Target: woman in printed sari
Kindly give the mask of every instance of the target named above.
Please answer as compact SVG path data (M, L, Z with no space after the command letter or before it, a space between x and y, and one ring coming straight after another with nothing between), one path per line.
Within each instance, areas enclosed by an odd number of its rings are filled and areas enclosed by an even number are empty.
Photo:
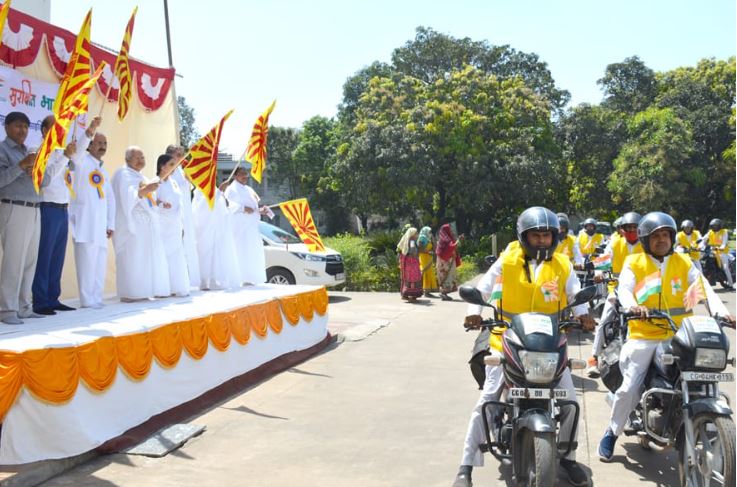
M418 233L416 228L411 227L405 232L397 246L397 251L399 252L400 264L401 288L400 290L402 298L413 302L423 294L422 279L418 255L417 238Z
M457 290L458 286L456 268L460 263L460 257L457 251L458 242L463 239L462 235L456 240L449 224L445 224L440 228L439 235L439 239L436 251L437 259L437 274L440 290L442 300L449 301L453 299L447 294Z
M422 276L422 283L425 296L432 297L436 297L432 292L438 292L438 285L433 262L434 258L432 237L430 227L426 226L421 229L417 240L417 244L419 252L419 259Z

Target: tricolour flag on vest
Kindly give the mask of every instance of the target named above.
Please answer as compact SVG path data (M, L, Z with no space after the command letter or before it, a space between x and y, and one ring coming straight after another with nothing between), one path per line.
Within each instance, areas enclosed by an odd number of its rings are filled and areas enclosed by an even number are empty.
M223 126L225 122L234 110L230 110L205 136L200 139L193 145L185 156L181 166L191 182L202 192L206 199L210 208L213 210L216 192L217 159L219 142Z
M684 304L684 308L688 311L692 310L698 303L706 299L706 294L701 279L701 275L699 278L690 285L686 291L683 298Z
M497 276L494 284L492 288L492 292L490 297L488 303L495 301L501 300L502 298L503 285L502 276Z
M592 260L595 270L610 270L612 267L612 256L609 254L602 254Z
M325 249L318 232L312 216L308 202L305 198L303 198L280 203L279 206L297 233L300 238L310 251L324 251Z
M559 299L558 276L556 278L550 281L546 282L541 285L541 289L545 302L558 301Z
M635 297L639 305L642 304L652 295L660 293L662 289L662 285L660 273L661 272L657 271L647 276L635 286Z
M115 75L118 79L120 84L118 102L118 116L120 121L123 121L128 111L132 92L132 78L129 63L129 51L137 8L136 6L126 27L120 51L116 59L114 70Z
M274 100L264 113L260 115L254 125L252 132L246 151L246 160L252 164L251 173L252 177L260 183L262 179L262 174L265 169L267 154L268 128L268 119L275 106L276 100Z

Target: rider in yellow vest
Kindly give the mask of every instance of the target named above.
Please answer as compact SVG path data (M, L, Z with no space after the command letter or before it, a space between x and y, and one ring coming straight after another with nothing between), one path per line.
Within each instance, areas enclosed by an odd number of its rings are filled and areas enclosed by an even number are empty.
M570 225L568 217L565 213L558 213L559 225L558 244L556 248L556 252L562 253L567 256L574 266L574 269L583 269L583 258L578 247L577 242L575 237L569 233Z
M583 221L583 230L579 234L577 238L577 242L581 253L584 258L594 253L595 249L603 242L604 237L601 233L597 233L596 230L597 222L593 218L589 218Z
M610 237L609 241L611 242L615 242L617 240L622 237L622 228L621 230L622 222L622 217L620 217L614 220L612 227L613 226L614 231Z
M638 235L644 251L627 257L619 277L618 296L623 308L639 316L648 316L648 309L660 309L668 313L678 327L684 317L693 314L684 308L684 295L689 286L701 278L701 274L692 263L689 257L673 251L677 225L671 216L661 212L652 212L643 217L638 226ZM658 326L657 320L630 320L628 338L622 347L619 364L622 371L623 380L614 397L609 425L599 445L598 452L601 459L607 461L612 458L617 437L622 433L630 413L640 399L642 383L659 344L674 334L669 328ZM710 310L734 322L724 305L711 288L706 280L702 279Z
M519 244L505 251L478 283L477 287L485 300L493 299L507 319L514 314L534 311L544 313L555 314L581 289L568 257L554 251L558 240L559 224L557 216L546 208L532 207L524 211L517 220L517 235ZM467 432L460 468L452 487L467 487L471 485L471 474L473 466L483 466L483 457L479 445L486 442L481 407L487 401L499 399L504 385L503 366L486 366L486 380L478 402L472 413ZM588 477L575 460L575 452L571 451L560 463L561 467L567 474L572 485L588 485ZM561 437L568 437L574 425L573 409L565 405L561 410ZM469 305L464 325L469 328L478 327L481 321L481 306ZM594 325L585 304L573 309L574 313L589 330ZM569 369L566 369L558 386L573 391L573 385ZM501 333L491 333L490 348L501 353ZM551 283L560 284L560 291L553 294L554 298L550 298L549 286L542 285Z
M700 232L694 228L695 226L692 220L684 220L681 224L681 231L676 234L676 251L689 255L693 263L700 271L702 270L700 262L701 253L698 249L699 243L701 236Z
M614 278L620 275L626 256L644 251L638 240L637 228L642 216L635 212L628 212L619 219L619 233L621 237L610 241L601 257L608 260ZM594 378L599 376L598 357L602 350L603 344L603 324L608 322L615 318L615 307L617 299L614 289L614 283L610 283L608 296L603 309L601 317L597 325L592 346L592 355L588 360L586 373L590 377ZM603 265L601 270L606 270L607 265Z
M728 231L722 228L722 221L717 218L710 220L709 227L710 229L704 237L705 242L713 248L717 263L723 270L727 278L728 285L728 289L733 290L734 281L729 266L728 241Z

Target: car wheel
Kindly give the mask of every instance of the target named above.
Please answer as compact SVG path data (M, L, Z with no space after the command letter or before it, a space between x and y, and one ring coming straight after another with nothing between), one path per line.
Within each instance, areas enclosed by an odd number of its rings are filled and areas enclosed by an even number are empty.
M285 269L281 268L271 268L267 270L267 283L273 284L286 285L292 285L296 283L296 281L292 273Z

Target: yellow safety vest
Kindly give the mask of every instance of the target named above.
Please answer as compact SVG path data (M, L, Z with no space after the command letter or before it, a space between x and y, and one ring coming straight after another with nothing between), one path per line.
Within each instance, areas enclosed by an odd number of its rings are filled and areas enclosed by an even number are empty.
M649 296L641 305L653 309L658 309L669 314L679 328L683 318L694 314L690 311L686 311L684 307L684 296L688 286L688 272L693 264L688 256L678 253L670 254L664 273L660 276L661 282L661 292ZM629 338L634 339L663 340L674 334L669 328L662 328L656 324L667 324L662 320L630 320L629 325ZM626 262L634 273L636 284L635 289L644 282L646 277L658 272L658 268L647 253L642 252L627 257Z
M610 240L613 243L617 242L618 240L623 238L621 234L617 231L615 230L612 234Z
M581 253L584 257L593 253L596 247L602 243L603 239L603 235L599 233L595 233L591 238L587 233L581 232L578 236L578 242Z
M530 278L532 282L528 281L524 266L529 265L525 258L524 250L520 247L505 252L502 258L502 270L501 277L503 289L501 301L497 300L493 304L501 311L506 319L510 319L517 314L529 312L536 312L554 315L568 303L565 291L567 281L571 271L571 264L567 257L559 253L555 253L550 261L543 261L536 278L530 268ZM502 336L504 329L496 327L490 335L490 346L497 351L502 351Z
M723 250L718 248L726 242L728 238L727 229L723 229L716 233L711 230L705 235L708 240L708 244L713 247L713 252L719 266L722 267L722 254L729 252L726 248Z
M612 272L617 275L621 272L625 258L629 255L644 252L640 242L633 246L631 252L625 238L621 238L612 244L613 257L612 260Z
M677 244L685 248L685 249L696 248L698 245L698 241L701 237L700 233L696 230L693 230L690 235L686 235L683 231L678 232L676 238ZM700 258L700 251L688 251L686 252L692 260L698 261Z
M572 263L574 259L574 251L575 239L572 235L568 235L560 242L556 248L555 252L563 254L568 257Z

